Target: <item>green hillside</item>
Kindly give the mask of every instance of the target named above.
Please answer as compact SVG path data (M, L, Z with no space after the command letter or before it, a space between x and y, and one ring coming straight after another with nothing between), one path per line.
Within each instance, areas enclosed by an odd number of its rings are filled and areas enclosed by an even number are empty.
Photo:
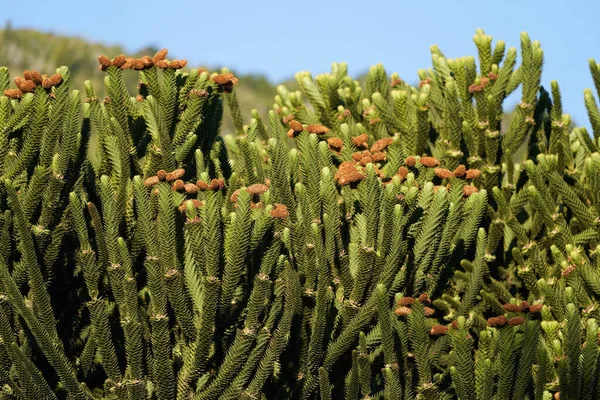
M104 87L102 80L106 74L99 70L97 58L100 54L104 54L111 58L123 53L132 57L140 57L148 54L153 55L159 48L148 47L139 49L134 52L128 52L120 46L111 46L101 43L95 43L77 37L60 35L27 29L13 29L7 24L0 32L0 66L6 66L13 73L27 69L31 69L51 75L57 67L65 65L69 67L76 88L83 92L84 87L83 83L85 79L90 79L101 95ZM267 80L264 76L254 75L237 75L233 69L234 74L240 78L240 83L235 86L245 121L249 121L251 109L256 108L264 117L273 103L273 98L276 93L276 86ZM133 71L128 71L123 75L131 94L136 92L138 74ZM228 115L225 115L222 129L223 133L232 132L233 126ZM192 65L188 64L187 68L203 67L211 71L218 71L221 67ZM185 59L185 54L169 54L170 59Z

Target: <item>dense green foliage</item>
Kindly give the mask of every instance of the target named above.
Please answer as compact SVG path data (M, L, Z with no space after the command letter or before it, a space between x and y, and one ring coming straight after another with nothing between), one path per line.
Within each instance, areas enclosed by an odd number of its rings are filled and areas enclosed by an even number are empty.
M44 76L30 69L12 80L6 67L0 72L0 182L0 397L4 399L255 399L260 398L517 399L592 399L600 397L599 337L600 259L600 111L591 90L584 93L594 135L572 125L563 111L558 83L553 82L549 92L539 86L544 56L539 44L522 33L519 65L516 51L478 31L474 38L479 57L448 59L433 45L432 68L419 71L420 83L415 88L378 65L371 68L363 85L348 76L346 64L334 64L331 73L312 77L307 71L296 74L298 91L278 86L274 109L264 118L256 111L248 121L240 112L237 77L225 71L215 75L199 69L182 70L186 62L165 59L167 52L136 58L100 56L105 97L87 80L84 95L73 89L74 79L66 66ZM501 132L504 99L519 89L522 96L505 132ZM219 135L225 107L230 111L234 135ZM124 76L139 74L137 93L129 92ZM600 91L600 66L589 60L596 91Z

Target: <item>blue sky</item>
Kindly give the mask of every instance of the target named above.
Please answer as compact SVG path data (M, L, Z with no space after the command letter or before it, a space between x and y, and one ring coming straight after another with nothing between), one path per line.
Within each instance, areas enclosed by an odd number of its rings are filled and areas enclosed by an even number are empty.
M556 79L561 87L565 111L571 114L579 125L589 126L583 100L583 89L593 85L588 68L588 58L594 58L600 62L600 31L597 24L600 4L597 0L567 1L556 0L454 1L450 0L408 1L327 1L323 0L279 1L149 1L108 0L98 1L64 0L60 2L32 1L3 1L2 16L11 20L14 28L26 27L85 37L90 40L122 45L130 51L148 45L170 48L170 57L187 58L190 63L229 67L243 73L262 73L275 82L290 78L297 71L308 70L315 74L328 71L333 61L347 61L351 75L357 75L367 70L369 66L381 62L389 73L398 72L403 79L413 83L417 78L417 69L431 67L429 46L436 43L447 56L453 58L465 55L477 55L472 39L476 28L482 28L496 40L504 40L508 46L518 47L520 31L527 31L532 39L540 41L545 53L545 63L542 84L549 89L549 80Z

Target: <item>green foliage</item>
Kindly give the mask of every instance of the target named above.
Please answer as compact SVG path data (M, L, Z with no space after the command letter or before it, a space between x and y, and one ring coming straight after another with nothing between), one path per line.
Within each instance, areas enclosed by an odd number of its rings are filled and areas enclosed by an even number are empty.
M600 397L599 345L600 249L600 154L595 118L600 116L592 90L583 94L595 134L593 138L563 115L559 84L553 81L549 92L539 86L544 56L539 43L522 34L520 65L516 51L477 30L474 40L479 58L447 59L436 45L431 47L432 68L419 71L420 85L413 87L379 65L370 68L363 84L348 77L346 64L334 64L330 74L297 73L298 90L278 86L274 109L263 117L255 111L246 125L238 79L227 71L182 70L178 60L167 61L164 53L133 60L101 59L105 98L98 95L99 81L85 81L85 103L74 86L76 74L65 67L57 68L55 79L20 92L12 90L7 68L0 73L0 199L0 397L4 399L255 399L260 398L525 399L591 399ZM504 98L520 89L521 101L503 132ZM232 115L232 135L220 135L225 109ZM137 94L131 92L129 68L139 70ZM596 89L600 88L597 64L589 62Z

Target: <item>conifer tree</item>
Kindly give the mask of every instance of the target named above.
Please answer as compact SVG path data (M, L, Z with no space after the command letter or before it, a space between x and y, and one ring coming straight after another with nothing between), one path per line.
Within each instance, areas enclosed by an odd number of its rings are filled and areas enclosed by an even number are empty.
M415 88L377 64L369 70L364 87L350 77L345 63L334 64L329 74L297 73L297 92L280 85L267 121L253 111L250 122L243 119L235 90L239 79L226 69L218 73L186 68L186 60L167 60L167 50L141 58L99 56L100 69L105 73L105 99L86 81L84 103L65 66L48 75L28 70L11 80L7 68L0 68L0 221L0 397L4 399L255 399L260 398L527 399L593 399L600 396L598 327L599 311L600 112L591 89L583 94L594 133L571 127L570 116L564 114L559 85L553 80L549 92L540 86L544 51L523 32L518 52L478 30L473 38L478 56L448 59L436 45L431 47L432 67L418 71L420 82ZM505 130L502 125L505 98L517 90L522 98ZM225 106L229 108L236 132L224 136L219 128ZM128 93L123 74L139 74L138 93ZM596 91L600 91L600 68L589 60Z

